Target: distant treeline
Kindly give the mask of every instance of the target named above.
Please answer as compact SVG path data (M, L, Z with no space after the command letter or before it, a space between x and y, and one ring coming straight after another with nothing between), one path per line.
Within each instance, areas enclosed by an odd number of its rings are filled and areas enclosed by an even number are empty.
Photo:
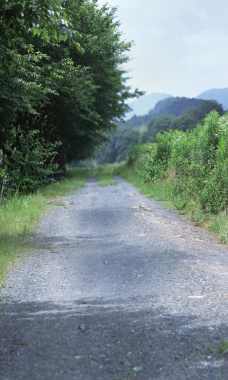
M223 107L215 101L210 100L192 99L184 97L171 97L160 101L155 105L154 109L151 109L147 115L141 116L134 116L126 122L118 125L118 128L112 134L108 136L108 140L96 154L95 159L100 163L109 163L120 162L126 159L127 154L130 148L135 144L141 144L149 142L155 142L157 134L160 133L171 130L175 130L184 131L191 130L199 124L203 122L204 118L213 110L217 111L220 116L224 113Z

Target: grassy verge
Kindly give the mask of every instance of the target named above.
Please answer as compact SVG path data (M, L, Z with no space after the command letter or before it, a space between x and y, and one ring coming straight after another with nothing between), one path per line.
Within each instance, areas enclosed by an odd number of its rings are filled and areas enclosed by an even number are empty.
M66 178L59 182L55 182L52 184L48 186L44 186L44 187L40 189L38 193L47 200L54 198L60 197L65 195L80 188L88 178L90 174L90 171L86 169L81 169L75 168L70 170L69 169L67 178Z
M95 176L100 186L116 185L117 183L117 182L113 177L113 165L109 164L104 164L106 165L98 165L97 167L92 170L91 174Z
M221 242L228 243L228 216L227 211L221 212L217 215L213 215L205 212L200 208L200 205L197 199L192 199L186 192L176 192L176 180L171 173L165 178L147 183L145 183L134 166L129 166L123 163L114 169L114 174L122 177L134 185L144 194L149 197L162 202L165 206L176 210L181 214L185 215L197 225L207 228L217 236Z
M79 189L89 176L89 172L85 170L74 169L69 171L69 175L68 178L63 180L59 183L54 183L41 189L35 194L24 196L15 195L10 198L1 200L0 203L0 288L3 283L3 279L11 265L21 256L25 250L25 244L26 238L29 234L32 227L36 226L44 212L47 206L47 201L51 199L66 195L70 192Z

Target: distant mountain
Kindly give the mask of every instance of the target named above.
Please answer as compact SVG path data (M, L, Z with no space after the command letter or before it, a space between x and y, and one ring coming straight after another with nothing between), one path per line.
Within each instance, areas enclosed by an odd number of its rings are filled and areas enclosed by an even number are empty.
M173 96L169 94L157 93L152 93L150 94L141 96L141 97L133 101L128 103L128 104L132 109L132 111L128 112L125 116L125 120L129 119L135 115L139 116L148 114L149 111L154 108L155 104L161 100L165 99L166 98L172 97Z
M223 106L224 110L227 110L228 108L228 88L224 88L222 89L211 89L206 91L202 93L195 98L199 99L210 100L215 100Z

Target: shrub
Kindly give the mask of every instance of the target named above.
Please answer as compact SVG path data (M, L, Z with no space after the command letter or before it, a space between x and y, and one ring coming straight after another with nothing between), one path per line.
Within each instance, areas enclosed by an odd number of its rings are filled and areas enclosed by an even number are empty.
M203 124L197 126L194 130L186 132L178 131L171 131L158 134L156 138L156 143L133 147L128 156L128 165L134 165L145 182L154 181L167 175L168 171L174 170L176 179L175 189L177 193L183 190L199 200L202 209L215 214L222 210L225 210L228 204L228 115L220 117L216 111L212 111L204 120Z
M57 152L57 148L60 144L59 142L53 143L46 143L43 138L39 138L38 131L34 130L30 130L26 135L23 131L17 135L16 142L14 136L11 137L10 156L5 159L7 166L4 174L13 179L13 185L12 190L23 193L27 193L32 192L37 189L40 184L45 182L48 174L57 169L57 165L52 163ZM16 148L20 145L20 149Z

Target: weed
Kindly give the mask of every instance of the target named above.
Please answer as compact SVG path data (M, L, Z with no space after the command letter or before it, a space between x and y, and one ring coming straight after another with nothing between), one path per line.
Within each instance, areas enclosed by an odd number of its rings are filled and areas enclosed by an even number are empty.
M189 306L189 301L186 301L182 306L182 308Z
M222 339L220 344L217 348L213 348L202 343L203 342L197 341L198 344L209 352L211 353L220 355L224 355L228 354L228 340L224 339Z

